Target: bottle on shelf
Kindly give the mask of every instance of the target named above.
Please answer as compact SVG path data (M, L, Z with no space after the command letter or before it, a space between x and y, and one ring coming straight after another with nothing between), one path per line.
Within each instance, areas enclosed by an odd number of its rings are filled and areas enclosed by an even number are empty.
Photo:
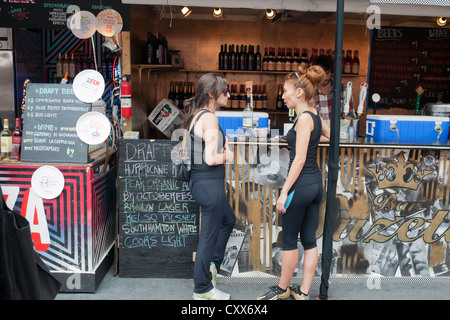
M246 55L246 53L244 51L244 45L241 45L240 49L239 60L239 70L243 71L247 70Z
M235 70L241 70L240 67L240 54L239 45L236 45L235 56L236 56L235 61L236 59L235 66Z
M280 47L278 47L278 53L276 59L275 70L278 71L283 71L283 63L282 52Z
M174 95L174 81L170 81L170 85L169 90L168 99L172 101L173 103Z
M278 93L276 101L276 110L280 111L284 109L284 102L282 96L283 92L282 91L282 84L279 84L278 87Z
M65 72L69 73L69 64L70 62L68 58L67 53L65 53L64 58L62 65L62 77L67 73Z
M245 85L240 84L239 99L239 104L238 108L241 110L243 110L245 108L246 102Z
M21 159L21 151L22 137L22 133L20 121L20 118L16 118L15 121L16 125L14 130L12 133L12 147L11 160L18 161L22 160Z
M178 107L178 106L180 102L179 91L178 82L175 82L174 85L174 91L173 98L172 100L174 105Z
M146 63L149 64L157 64L156 57L156 55L158 40L155 35L152 34L154 33L148 32L148 36L146 46Z
M223 45L222 43L221 48L219 54L218 70L223 70L223 53L224 55L223 49Z
M246 105L243 111L243 128L245 129L249 129L253 127L253 112L252 83L251 81L246 81L245 87L246 93Z
M0 133L0 154L1 160L8 160L11 158L12 150L12 134L10 130L9 129L9 124L8 119L4 119L3 129Z
M71 60L69 62L69 79L74 79L76 74L76 63L75 58L73 52L71 55Z
M268 53L268 49L269 48L265 47L263 60L262 61L262 69L263 71L267 71L268 69L268 60L269 58Z
M257 46L257 50L255 56L255 70L257 71L261 71L262 69L262 62L260 50L260 46L258 44Z
M62 58L61 53L58 53L58 58L56 64L56 77L58 78L62 78L63 76L63 62Z
M262 105L263 103L262 98L261 85L257 86L255 85L255 104L255 109L260 110L263 108Z
M221 70L228 70L229 68L229 53L227 52L228 48L227 50L227 44L224 45L223 60L223 69Z
M269 49L270 54L269 52L268 68L267 71L275 71L276 69L276 63L275 52L275 48L271 47Z
M352 56L352 52L351 50L347 50L346 56L344 60L343 61L344 66L343 67L343 73L348 74L350 74L352 70L352 60L353 62Z
M262 109L267 109L267 100L266 85L263 85L263 89L261 98L262 102Z
M354 52L353 61L352 59L351 73L357 75L359 74L360 68L359 52L360 51L356 50Z
M239 104L237 88L237 84L233 85L231 85L231 90L230 94L231 106L232 109L237 109L239 108Z
M291 68L292 71L297 71L300 64L300 53L299 48L294 48L294 58L292 59Z
M253 45L249 45L248 58L248 65L247 67L248 71L254 71L255 69L255 57Z
M317 52L317 48L313 48L312 51L311 56L309 61L309 65L313 65L313 64L317 58L318 56Z
M304 68L305 69L307 69L309 64L307 54L307 50L306 48L302 48L302 53L300 59L300 66Z
M284 66L285 71L292 71L292 55L291 48L287 48L285 63L285 68Z
M236 70L236 54L234 50L234 45L230 45L229 62L229 69L232 70Z

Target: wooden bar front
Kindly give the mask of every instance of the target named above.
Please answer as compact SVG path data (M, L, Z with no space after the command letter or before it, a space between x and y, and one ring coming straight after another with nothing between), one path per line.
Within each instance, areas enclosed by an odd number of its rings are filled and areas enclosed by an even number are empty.
M450 172L449 165L450 148L448 144L436 144L429 142L398 141L393 143L374 143L361 138L353 142L340 144L340 168L337 186L333 240L333 258L331 272L331 277L354 276L406 277L436 277L449 276L450 254L450 217L449 213L450 189L448 184ZM281 215L275 212L275 203L287 174L288 153L287 146L282 144L235 142L235 162L226 166L226 183L230 203L238 218L236 228L245 234L231 275L255 277L272 275L279 276L281 268ZM326 204L328 145L319 146L318 162L322 171L325 190L325 194L320 208L319 223L316 233L320 260L324 217ZM301 260L294 276L302 274L302 258ZM315 276L321 275L320 262ZM300 257L303 257L303 250L299 241Z

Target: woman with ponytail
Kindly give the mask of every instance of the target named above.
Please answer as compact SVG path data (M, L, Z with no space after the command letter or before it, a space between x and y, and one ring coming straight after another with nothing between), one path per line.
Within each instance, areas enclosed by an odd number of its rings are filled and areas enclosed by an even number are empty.
M323 196L322 176L317 161L317 150L319 141L328 141L330 136L330 128L322 119L315 108L312 100L316 93L317 87L321 82L325 74L323 69L318 66L312 66L305 70L300 67L298 71L291 73L285 78L283 99L288 108L295 110L296 116L293 126L285 136L290 150L290 158L288 174L276 204L277 211L282 214L282 245L283 251L281 271L281 275L278 285L271 287L268 292L258 297L258 300L273 300L288 299L291 295L297 300L309 300L309 292L318 262L318 253L315 234L318 222L319 207ZM297 242L299 232L304 251L303 277L301 286L289 286L290 281L299 260Z
M224 161L233 162L234 154L229 148L227 139L219 125L215 111L227 105L230 95L227 89L227 81L223 75L215 73L209 73L202 76L198 81L196 95L187 101L185 107L185 120L184 127L189 131L191 139L191 173L189 185L193 198L201 208L201 224L198 244L194 266L194 287L193 300L229 300L231 296L215 288L215 279L224 258L225 248L236 220L235 215L227 200L224 185L225 172Z

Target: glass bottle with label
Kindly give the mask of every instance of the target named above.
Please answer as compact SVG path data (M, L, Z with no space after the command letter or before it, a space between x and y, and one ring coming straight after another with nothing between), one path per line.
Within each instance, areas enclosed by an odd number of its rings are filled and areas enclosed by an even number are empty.
M20 118L16 118L15 121L16 123L14 131L12 133L12 151L11 160L20 161L21 157L22 132L20 122Z
M248 129L252 128L253 124L253 111L252 86L252 82L250 81L246 81L245 87L246 93L246 105L243 111L243 127L244 129Z
M1 131L0 136L0 140L1 144L0 148L1 154L1 160L8 160L11 158L12 150L12 134L8 127L9 126L8 119L4 119L4 129Z
M352 61L351 72L353 74L357 75L359 74L360 64L359 55L359 51L357 50L354 51L354 56Z

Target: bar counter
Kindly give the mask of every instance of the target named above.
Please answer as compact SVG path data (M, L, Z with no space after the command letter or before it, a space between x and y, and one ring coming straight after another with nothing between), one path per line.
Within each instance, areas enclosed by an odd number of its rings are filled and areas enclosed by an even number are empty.
M113 262L114 244L116 236L116 167L114 163L115 156L106 154L104 149L98 149L90 154L91 161L85 164L57 163L52 163L49 158L49 163L0 161L0 182L9 208L20 212L30 223L34 247L55 277L62 283L60 292L95 292L101 281ZM42 166L51 166L57 168L62 174L64 178L64 188L60 195L52 199L41 198L32 188L32 177L35 171ZM41 181L50 187L54 186L51 175L48 181Z
M331 277L355 276L406 277L438 277L449 276L450 256L450 220L449 155L450 143L446 140L435 141L423 140L398 140L394 141L357 138L352 140L340 141L339 150L340 158L336 197ZM281 215L276 213L275 204L286 177L289 159L287 145L283 143L266 141L252 142L230 141L235 149L235 162L226 165L226 184L230 203L237 217L236 234L241 236L242 241L234 244L237 248L233 253L238 262L225 273L229 275L257 277L271 275L279 276L281 268ZM318 163L322 171L325 193L319 213L319 223L316 233L320 261L324 217L326 204L328 143L319 144ZM302 258L300 261L294 276L302 275ZM303 249L298 241L300 257L303 257ZM319 262L316 277L321 274Z

